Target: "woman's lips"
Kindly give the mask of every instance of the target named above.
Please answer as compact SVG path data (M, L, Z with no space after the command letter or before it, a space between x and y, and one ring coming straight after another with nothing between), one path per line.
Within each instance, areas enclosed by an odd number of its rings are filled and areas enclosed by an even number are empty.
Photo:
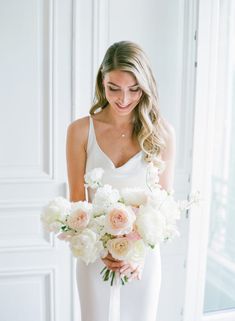
M119 105L117 102L116 105L117 105L119 109L124 109L124 110L129 108L131 105L132 104L129 104L125 106Z

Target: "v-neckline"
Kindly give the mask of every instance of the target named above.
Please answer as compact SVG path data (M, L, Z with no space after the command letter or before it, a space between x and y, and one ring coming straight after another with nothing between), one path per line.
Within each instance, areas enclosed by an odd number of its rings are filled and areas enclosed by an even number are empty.
M103 151L98 143L96 136L94 125L93 118L90 116L91 121L93 129L94 138L96 145L98 148L98 149L103 156L109 161L113 168L117 170L125 166L138 156L141 154L142 154L143 151L141 150L128 159L123 165L117 167L109 156Z

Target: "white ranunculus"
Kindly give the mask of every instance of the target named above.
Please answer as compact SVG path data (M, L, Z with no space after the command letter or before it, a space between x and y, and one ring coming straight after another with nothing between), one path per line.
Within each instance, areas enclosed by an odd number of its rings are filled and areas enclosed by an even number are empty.
M93 231L91 229L85 228L80 234L73 236L70 240L70 247L72 252L75 257L79 257L82 260L87 264L95 262L96 259L99 258L104 249L103 246L102 242L99 240L99 236Z
M136 218L135 214L131 207L129 206L125 206L125 205L121 203L117 203L112 207L110 207L105 217L105 231L110 234L113 235L122 235L127 234L131 232L133 228L133 224Z
M105 233L104 229L105 221L105 215L100 215L102 216L95 217L91 219L89 223L88 228L92 230L96 233L100 235L100 237L104 235Z
M121 196L123 200L126 205L137 206L135 207L142 205L146 203L148 199L148 194L146 190L141 188L136 187L134 188L123 188L120 192Z
M138 232L144 240L145 244L153 246L160 242L164 240L165 236L164 236L166 225L166 221L164 217L161 213L161 212L148 205L144 206L140 206L140 207L136 220L135 224Z
M71 203L66 199L62 197L56 197L45 206L41 214L41 220L45 229L48 231L58 233L60 229L61 225L62 226L66 216L70 213L71 207Z
M77 231L87 226L90 220L92 213L92 204L87 202L88 201L80 201L76 202L73 202L71 205L71 213L67 218L66 222L69 227Z
M148 186L152 189L158 188L160 187L159 182L159 169L158 167L153 165L153 163L149 163L147 167L146 178L146 182Z
M105 184L104 186L99 188L96 192L94 197L93 202L94 215L98 215L105 214L109 208L119 201L120 197L119 191L117 189L113 189L111 185Z
M103 176L104 170L101 168L94 168L94 169L84 175L84 178L86 183L85 185L90 188L95 189L101 186L102 185L101 181Z
M150 164L155 167L158 168L160 174L165 170L166 166L166 162L161 159L157 156L152 156L152 162Z

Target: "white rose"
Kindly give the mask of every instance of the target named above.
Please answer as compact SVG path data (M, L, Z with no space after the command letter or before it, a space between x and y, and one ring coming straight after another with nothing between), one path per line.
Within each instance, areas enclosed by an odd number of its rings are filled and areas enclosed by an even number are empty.
M139 206L144 204L147 202L148 196L147 191L144 189L136 187L137 188L125 188L120 191L121 197L122 197L125 204L128 205L135 206Z
M136 218L135 214L131 207L120 203L121 204L117 204L110 208L108 212L105 217L105 231L108 233L112 235L122 235L127 234L131 232L133 228L133 224Z
M45 206L41 214L41 221L43 224L44 228L48 231L58 233L60 229L60 228L64 223L65 218L70 212L71 208L71 204L69 201L62 197L56 197Z
M95 189L102 185L101 181L103 176L104 170L101 168L94 168L94 169L84 175L85 182L87 183L84 185L93 189Z
M98 189L95 194L94 197L93 201L94 215L98 215L105 214L109 208L110 207L119 201L120 197L119 191L117 189L113 189L111 185L106 184L102 187L98 188Z
M164 235L166 226L166 221L164 217L161 213L161 212L155 209L148 205L144 206L141 206L137 215L135 224L137 228L138 233L140 234L146 244L152 246L156 245L159 242L163 241L165 237Z
M95 232L87 228L85 228L80 234L73 236L70 240L70 247L72 252L75 257L79 257L88 265L89 263L93 263L100 255L103 251L103 245L98 236Z

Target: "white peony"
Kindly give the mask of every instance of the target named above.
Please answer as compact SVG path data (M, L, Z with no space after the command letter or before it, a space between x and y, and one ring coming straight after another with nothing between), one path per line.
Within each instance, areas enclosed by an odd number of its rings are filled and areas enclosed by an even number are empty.
M120 197L119 191L117 189L113 189L111 185L105 184L104 186L99 188L96 192L94 197L93 202L94 215L99 215L107 213L108 209L119 201Z
M136 218L135 214L131 207L129 206L125 206L125 205L121 203L117 203L112 207L110 207L105 217L105 231L110 234L113 235L122 235L127 234L131 232L133 228L133 224Z
M146 203L148 199L148 194L146 190L141 188L136 187L134 188L123 188L120 192L121 196L123 200L126 205L137 206L135 207L142 205Z
M94 169L84 175L85 182L86 182L85 186L90 188L95 189L101 186L102 185L101 181L103 176L104 170L101 168L94 168Z
M161 212L148 205L144 206L140 206L140 207L136 220L135 224L137 228L138 233L140 234L144 241L146 245L154 246L155 245L160 242L164 240L165 236L166 221L164 217L161 213Z
M64 223L65 217L70 213L71 207L71 203L66 199L62 197L56 197L45 206L41 214L41 223L42 221L44 227L46 231L58 233L60 229L60 228Z
M70 240L70 247L72 252L75 257L79 257L80 258L87 264L95 262L96 259L100 257L102 252L103 252L103 245L101 241L99 240L99 236L93 231L91 229L85 228L80 234L73 236Z
M175 201L173 197L169 195L162 203L159 209L161 212L165 217L167 221L167 223L171 224L175 222L176 220L180 219L180 216L181 212L177 202Z
M166 225L165 234L165 240L171 240L175 237L178 236L176 237L180 236L180 234L176 225L177 224L168 224Z
M156 209L159 209L164 202L165 202L168 197L168 193L167 191L163 189L157 188L158 189L154 189L150 194L149 200L148 203L150 205Z
M132 251L130 256L130 260L137 263L140 262L144 262L144 261L146 254L146 246L143 240L141 238L140 240L134 241L133 242Z

